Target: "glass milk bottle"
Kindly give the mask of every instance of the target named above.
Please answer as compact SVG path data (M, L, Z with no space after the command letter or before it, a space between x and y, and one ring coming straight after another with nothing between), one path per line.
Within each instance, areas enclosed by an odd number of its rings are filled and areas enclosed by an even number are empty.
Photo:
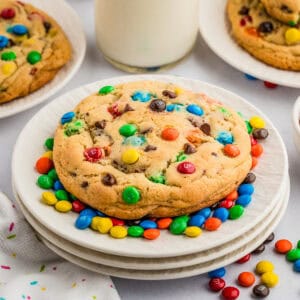
M98 46L102 51L106 59L115 66L126 71L135 72L155 71L167 67L176 63L189 54L196 40L198 29L198 0L95 0L95 11L96 37Z

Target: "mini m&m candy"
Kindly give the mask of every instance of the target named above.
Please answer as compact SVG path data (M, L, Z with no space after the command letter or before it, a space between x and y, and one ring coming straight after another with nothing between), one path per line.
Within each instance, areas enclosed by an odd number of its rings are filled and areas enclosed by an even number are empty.
M294 271L299 273L300 271L300 259L299 259L295 261L293 265L293 267Z
M193 163L189 162L184 162L180 163L177 167L178 172L184 174L193 174L196 170L195 165Z
M12 19L14 18L16 13L14 9L12 8L5 8L1 11L0 16L1 18L6 19Z
M226 272L226 269L224 267L220 267L222 268L219 268L215 270L209 272L208 275L211 278L217 278L221 277L221 278L225 276Z
M262 274L261 278L261 282L268 287L271 288L277 285L279 281L279 279L278 275L272 272L267 272L263 274Z
M35 167L37 171L41 174L47 174L54 166L53 161L50 159L46 157L40 157L36 163Z
M172 141L176 140L179 136L179 133L177 129L175 128L169 127L171 128L165 128L161 133L162 140L163 139L167 141Z
M265 126L265 122L261 117L257 116L253 116L249 121L251 126L254 128L258 128L258 129L266 127Z
M289 240L283 239L279 240L275 243L275 248L276 252L283 254L285 254L290 251L293 247L292 243Z
M111 237L112 236L114 238L118 239L122 239L126 237L127 235L127 229L123 226L114 226L110 229L109 233Z
M0 35L0 49L2 49L6 47L9 43L9 40L6 36Z
M1 60L6 61L12 61L16 59L17 57L15 53L16 52L10 51L6 51L8 52L3 52L1 55Z
M109 232L113 226L113 224L110 218L104 217L98 217L101 219L98 219L97 224L97 229L100 233L105 234Z
M28 28L25 26L21 24L17 24L15 25L11 28L11 32L14 34L19 36L24 35L28 33Z
M220 143L224 145L231 144L233 143L233 137L231 133L226 131L222 131L224 132L220 132L217 137L216 140Z
M191 237L198 237L202 232L201 228L200 228L197 226L189 226L185 229L184 233L186 236Z
M47 191L42 193L42 201L46 204L51 206L55 205L58 201L55 195L51 192L50 192Z
M68 112L64 114L61 118L61 124L63 125L72 121L72 120L75 116L75 113L73 112Z
M262 274L268 272L272 272L274 269L274 265L269 261L264 260L266 261L261 261L258 263L257 264L255 270L257 274Z
M42 57L41 53L37 51L32 51L28 53L27 57L27 61L32 65L34 65L40 61L41 61Z
M55 209L60 212L64 213L68 212L72 210L72 205L69 201L65 200L60 200L62 201L58 201L55 205Z
M148 239L149 240L153 240L159 237L160 233L161 232L157 229L153 229L155 228L151 229L146 229L143 234L144 238Z
M135 149L126 149L122 154L122 161L126 164L132 164L136 163L139 159L140 155L138 151Z
M244 287L248 287L253 285L255 281L255 277L253 273L249 272L243 272L241 273L240 273L238 277L238 281L239 285L243 286Z
M101 88L100 89L98 93L100 94L98 95L106 95L114 91L116 89L112 86L108 85L109 86L104 86Z
M186 110L190 113L198 116L202 116L204 113L203 109L199 106L195 104L191 104L187 106Z
M128 204L134 204L138 202L140 200L141 196L140 191L136 188L132 186L128 186L123 190L122 195L123 201Z
M133 101L148 102L151 98L151 94L149 92L143 91L136 91L136 93L135 91L131 97Z
M126 124L121 127L120 126L119 132L122 136L127 137L134 135L137 131L137 129L136 125L132 124Z

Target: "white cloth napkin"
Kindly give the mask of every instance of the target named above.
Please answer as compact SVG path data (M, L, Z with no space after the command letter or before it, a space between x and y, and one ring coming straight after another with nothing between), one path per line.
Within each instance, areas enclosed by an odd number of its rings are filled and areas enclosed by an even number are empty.
M111 280L108 276L97 274L81 268L66 261L56 255L39 241L35 233L16 206L5 195L0 192L0 300L66 300L120 300L119 296Z

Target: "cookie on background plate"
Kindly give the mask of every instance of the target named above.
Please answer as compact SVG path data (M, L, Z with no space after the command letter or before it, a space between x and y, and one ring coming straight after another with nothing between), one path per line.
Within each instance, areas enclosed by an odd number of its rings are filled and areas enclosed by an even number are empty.
M245 122L236 112L203 94L188 91L171 84L153 81L140 81L111 86L102 87L99 92L84 99L72 112L68 112L62 117L61 122L56 131L54 141L53 158L56 170L64 188L83 202L111 216L123 219L138 219L146 216L159 217L183 215L214 204L234 190L245 178L251 167L250 142Z
M291 25L295 25L298 23L300 16L300 0L261 0L265 8L269 15L278 20L288 24Z
M8 102L14 99L28 95L41 87L54 78L57 73L71 58L71 46L65 34L56 21L45 13L29 4L20 1L6 0L0 0L0 103Z
M253 56L271 66L281 69L287 70L300 71L300 22L290 25L286 24L274 18L268 14L266 8L261 0L228 0L227 7L227 15L230 22L230 32L233 38L236 42ZM270 3L276 1L263 1Z

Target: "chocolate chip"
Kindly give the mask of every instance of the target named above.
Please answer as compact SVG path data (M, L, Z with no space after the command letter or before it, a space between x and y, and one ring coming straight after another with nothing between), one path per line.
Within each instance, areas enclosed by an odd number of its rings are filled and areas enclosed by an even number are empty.
M265 21L265 22L260 23L260 25L258 27L258 31L264 33L271 33L273 31L274 27L272 23L272 22Z
M249 8L245 6L241 7L241 9L239 10L239 14L242 15L248 15L249 11Z
M209 124L207 123L205 123L200 126L201 131L207 135L210 135L211 128Z
M167 90L165 90L162 92L163 96L169 97L169 98L173 99L177 97L177 94L174 92Z
M144 150L146 152L153 151L157 150L157 147L152 145L147 145Z
M165 110L166 109L166 105L165 101L164 101L160 99L156 99L152 100L149 106L151 110L157 112L161 112Z
M124 112L134 111L134 109L128 104L126 104L126 105L123 112L126 113Z
M263 244L261 245L255 249L252 253L254 254L258 254L262 253L265 249L265 245Z
M264 244L265 244L269 243L273 241L275 237L275 234L273 233L272 232L264 242Z
M141 220L127 220L126 223L127 226L135 226L140 224Z
M251 183L255 182L256 179L256 175L252 173L248 173L246 177L243 182L244 183Z
M16 45L16 43L11 39L9 39L9 47L12 47Z
M104 129L106 126L107 121L105 120L100 120L102 121L97 121L94 126L99 129Z
M190 144L189 143L185 143L184 146L184 153L187 154L191 154L196 152L196 148Z
M154 128L150 127L146 129L141 131L140 133L145 135L145 134L149 133L153 131L153 129Z
M86 181L84 181L81 183L81 187L84 188L88 187L89 183Z
M44 23L43 21L43 23L46 33L48 33L52 26L51 23L45 21Z
M72 177L76 177L78 175L74 172L69 172L69 173Z
M217 203L213 204L210 208L213 210L214 210L218 207L219 203L218 201Z
M269 134L267 129L263 128L259 129L254 129L252 133L253 137L256 139L265 139L267 138Z
M284 12L287 13L292 13L293 11L286 5L282 5L280 9Z
M258 284L260 285L255 285L252 290L254 295L259 298L264 298L268 296L270 291L268 287L263 284Z
M111 174L107 173L102 179L102 183L107 186L111 186L117 184L117 181L115 177Z
M38 69L35 67L31 69L30 74L30 75L34 76L36 73Z
M217 153L213 152L212 151L211 155L217 157L218 156Z

